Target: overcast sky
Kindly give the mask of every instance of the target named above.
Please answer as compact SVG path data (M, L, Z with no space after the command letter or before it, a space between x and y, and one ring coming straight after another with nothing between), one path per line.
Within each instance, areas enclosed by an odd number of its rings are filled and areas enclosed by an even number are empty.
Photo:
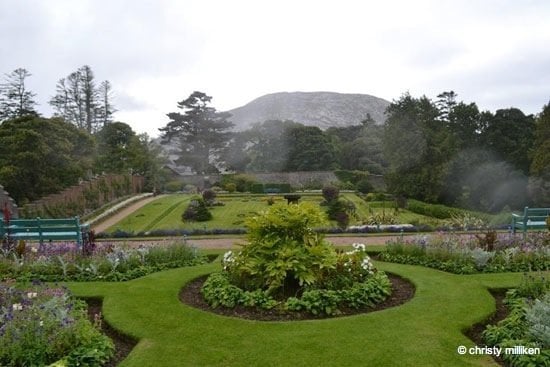
M91 66L97 81L110 80L115 94L116 119L130 124L138 133L146 132L153 136L168 122L166 113L178 110L175 105L197 89L213 97L213 105L220 111L238 107L264 94L285 91L326 91L369 94L389 100L397 99L407 90L414 96L425 95L433 99L442 91L454 90L464 102L476 102L481 109L494 111L500 108L516 107L527 113L538 113L550 99L550 1L420 0L409 1L285 0L268 1L220 0L131 0L0 0L0 73L6 74L21 66L33 74L27 81L27 87L36 93L40 112L49 117L52 111L47 102L54 95L56 82L85 64Z

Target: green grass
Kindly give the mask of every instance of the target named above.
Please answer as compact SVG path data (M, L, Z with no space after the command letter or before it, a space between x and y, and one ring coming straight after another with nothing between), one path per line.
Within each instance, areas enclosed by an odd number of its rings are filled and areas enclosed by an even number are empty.
M402 306L362 315L322 320L290 322L258 322L222 316L202 311L183 304L178 299L179 290L192 279L219 269L218 261L211 264L194 267L169 270L124 283L68 283L69 288L79 297L102 297L105 318L113 327L139 340L138 344L121 366L369 366L497 366L488 356L460 356L455 350L461 345L472 347L474 343L461 333L475 323L486 319L495 309L494 301L487 289L515 287L521 282L522 274L514 273L459 276L421 267L377 262L380 269L398 274L412 281L417 287L415 297Z
M217 206L210 208L213 219L206 222L182 222L181 216L193 195L174 194L160 198L148 204L105 231L111 233L117 230L136 233L154 230L205 229L225 229L244 228L244 222L245 218L268 208L267 195L245 195L241 194L231 195L220 195L216 200L225 204L224 206ZM342 198L354 203L356 207L357 218L351 221L350 225L360 224L373 213L385 213L393 214L394 210L388 201L386 209L378 202L368 203L355 194L351 193L342 193ZM432 225L439 225L442 221L400 209L397 218L399 223L424 223ZM319 204L324 200L320 194L303 194L300 200ZM274 195L275 201L285 201L282 195Z
M158 229L188 229L243 228L245 218L268 208L267 200L269 196L263 195L222 195L216 200L225 204L224 206L217 206L209 208L214 218L207 222L182 222L181 216L193 196L177 194L160 198L146 205L131 215L106 230L109 234L116 230L131 231L136 233ZM309 201L320 203L323 198L319 195L304 195L301 201ZM281 196L275 196L276 201L287 201Z
M384 213L392 215L396 215L397 221L399 223L421 223L433 226L437 226L443 224L443 221L412 212L405 209L400 209L396 212L394 208L394 202L390 201L380 202L376 201L370 202L365 201L355 194L351 193L344 193L340 195L345 199L352 202L355 206L359 221L363 220L374 214L379 214Z
M121 230L138 232L151 230L162 221L167 220L178 210L181 209L180 217L191 197L187 195L171 195L162 197L149 203L108 229L107 232L112 232L116 230Z

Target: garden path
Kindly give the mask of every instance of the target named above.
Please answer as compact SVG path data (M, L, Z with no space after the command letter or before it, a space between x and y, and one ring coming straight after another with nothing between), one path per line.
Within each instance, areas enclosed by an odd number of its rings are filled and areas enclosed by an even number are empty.
M141 200L133 203L125 208L124 208L112 216L101 222L92 226L92 230L93 230L97 233L103 232L108 228L114 225L126 217L134 212L152 201L157 200L164 195L159 195L157 196L151 196Z
M337 246L350 245L353 243L362 243L368 245L381 245L392 239L398 238L398 236L352 236L348 237L336 236L327 236L326 239L330 242ZM192 245L193 245L199 248L212 248L219 249L232 248L237 243L241 243L245 242L245 239L235 238L221 238L199 239L192 239L192 238L187 241Z
M330 236L324 237L330 242L337 246L348 246L354 243L362 243L368 245L384 245L387 241L396 239L400 236L388 235L384 235L374 236L371 235L367 236ZM235 247L237 243L245 243L247 239L238 237L220 238L192 238L188 238L188 243L193 246L204 249L229 249ZM148 245L153 244L161 246L171 243L171 238L168 238L160 240L156 239L122 240L104 240L111 243L123 243L127 246L133 247L137 247L141 245Z

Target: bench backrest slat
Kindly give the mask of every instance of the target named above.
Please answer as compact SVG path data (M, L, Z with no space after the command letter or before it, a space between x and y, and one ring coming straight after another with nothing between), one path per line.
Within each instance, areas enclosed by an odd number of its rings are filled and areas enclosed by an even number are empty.
M78 217L67 219L43 219L39 218L31 219L14 219L9 221L9 227L2 219L0 222L0 236L11 235L15 238L40 240L41 242L45 239L75 239L79 245L82 244L82 232L88 232L90 227L87 225L81 225Z

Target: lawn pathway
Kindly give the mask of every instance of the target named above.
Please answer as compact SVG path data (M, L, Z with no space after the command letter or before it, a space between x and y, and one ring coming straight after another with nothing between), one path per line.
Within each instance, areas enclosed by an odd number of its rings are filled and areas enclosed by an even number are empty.
M92 226L92 230L93 230L97 233L103 232L108 228L116 224L123 219L147 204L162 197L166 195L159 195L157 196L152 196L136 202L121 210L115 214L104 221L101 222Z
M181 303L178 296L183 286L191 280L219 269L219 263L211 263L194 267L172 269L122 283L92 282L73 282L67 284L77 297L94 297L103 299L103 311L106 321L117 330L138 340L138 344L120 365L125 367L142 366L170 367L183 366L379 366L476 366L481 367L498 366L488 355L462 355L456 352L459 346L471 347L475 344L462 333L474 324L486 319L494 310L494 299L486 288L510 288L520 284L523 274L519 273L465 275L456 275L417 266L377 262L377 268L402 276L416 285L416 292L413 299L402 305L376 312L339 318L290 322L261 322L222 316L200 310Z

